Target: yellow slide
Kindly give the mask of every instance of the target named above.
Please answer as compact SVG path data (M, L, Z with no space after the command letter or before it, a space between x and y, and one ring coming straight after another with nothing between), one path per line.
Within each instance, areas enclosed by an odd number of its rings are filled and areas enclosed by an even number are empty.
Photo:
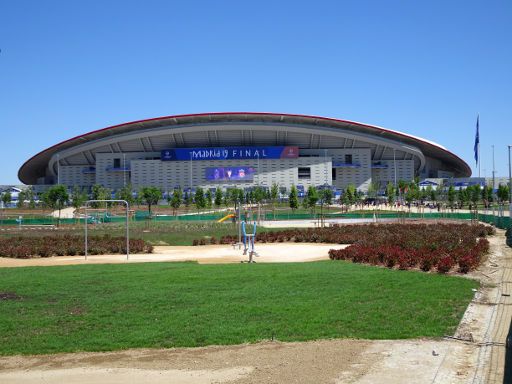
M230 218L234 217L236 215L232 214L229 214L224 217L218 220L217 223L221 223Z

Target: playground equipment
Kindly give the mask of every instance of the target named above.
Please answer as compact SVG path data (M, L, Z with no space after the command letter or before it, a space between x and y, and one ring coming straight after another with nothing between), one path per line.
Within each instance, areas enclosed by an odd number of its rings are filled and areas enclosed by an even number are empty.
M249 254L249 260L241 262L254 263L253 256L259 256L255 250L255 239L257 227L256 221L253 222L253 233L247 233L247 222L243 220L241 227L242 227L243 241L244 248L243 255Z
M225 216L217 221L217 223L221 223L230 218L232 218L236 216L233 214L229 214Z

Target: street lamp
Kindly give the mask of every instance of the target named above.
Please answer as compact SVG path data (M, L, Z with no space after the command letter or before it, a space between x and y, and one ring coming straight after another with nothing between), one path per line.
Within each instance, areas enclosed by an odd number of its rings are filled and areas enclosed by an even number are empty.
M190 194L192 190L192 149L190 152L190 168L189 166L190 170Z
M126 155L127 154L123 153L123 187L126 187L126 176L127 171L126 164Z
M511 151L512 145L508 145L508 152L509 172L509 223L512 219L512 177L511 158Z
M57 183L59 186L60 182L60 154L57 154Z

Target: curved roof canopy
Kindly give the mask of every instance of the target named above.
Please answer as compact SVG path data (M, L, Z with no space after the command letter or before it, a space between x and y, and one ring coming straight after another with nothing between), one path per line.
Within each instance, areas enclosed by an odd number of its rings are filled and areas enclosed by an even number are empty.
M38 178L44 177L48 165L52 157L62 151L80 145L94 142L102 139L111 138L116 135L167 127L172 128L186 127L191 124L202 124L265 123L279 125L297 125L311 128L322 127L375 136L383 139L410 145L420 149L425 156L437 159L450 166L456 176L467 177L471 175L471 170L467 163L457 156L440 145L430 141L400 132L356 122L331 118L303 115L254 112L230 112L226 113L208 113L168 116L130 122L112 126L87 133L64 141L42 151L25 162L21 167L18 173L19 179L26 184L36 184Z

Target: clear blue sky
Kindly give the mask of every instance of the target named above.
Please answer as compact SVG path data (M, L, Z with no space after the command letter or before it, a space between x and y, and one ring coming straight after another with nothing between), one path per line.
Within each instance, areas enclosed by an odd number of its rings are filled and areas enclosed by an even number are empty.
M0 184L19 183L16 173L25 160L47 147L77 135L108 126L134 120L175 114L230 111L259 111L310 114L358 121L405 132L438 142L461 157L475 169L473 151L476 117L480 112L482 175L492 176L491 145L495 144L497 175L508 175L507 144L512 144L512 6L511 0L493 1L251 1L22 1L0 0Z

